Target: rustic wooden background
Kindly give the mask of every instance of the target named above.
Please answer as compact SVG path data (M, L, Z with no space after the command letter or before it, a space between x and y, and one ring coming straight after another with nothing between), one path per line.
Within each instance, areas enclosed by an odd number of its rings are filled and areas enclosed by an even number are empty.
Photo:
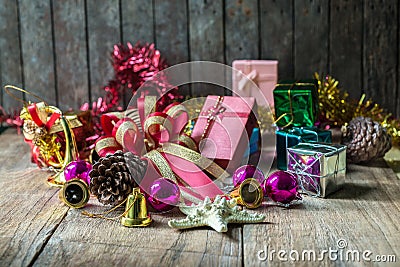
M50 103L66 108L76 108L83 102L96 99L103 94L102 88L114 74L109 59L113 44L123 42L154 42L170 65L193 60L212 60L230 65L234 59L278 59L280 78L295 78L310 77L315 71L329 73L339 79L342 86L349 91L352 97L357 98L364 92L396 115L400 116L399 50L400 14L400 3L395 0L193 0L52 0L0 0L0 76L2 85L12 83L37 93ZM2 92L0 102L7 110L19 105ZM201 87L189 87L189 94L200 94ZM215 93L222 93L221 89L216 89Z

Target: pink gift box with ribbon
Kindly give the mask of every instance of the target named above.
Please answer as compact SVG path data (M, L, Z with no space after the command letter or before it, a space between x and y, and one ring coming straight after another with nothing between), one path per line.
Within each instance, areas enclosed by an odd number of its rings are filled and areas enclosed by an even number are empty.
M251 86L251 80L258 86L265 98L268 102L270 106L274 106L273 97L273 90L277 84L278 76L278 61L274 60L235 60L232 64L233 68L241 72L238 72L233 71L232 77L233 87L233 92L241 96L255 97L258 105L263 105L264 103L258 100L259 93L254 91L258 88ZM242 72L245 75L241 75Z
M203 106L198 119L195 125L191 136L198 144L202 156L206 157L212 160L230 173L234 172L242 163L243 156L248 145L253 128L257 126L255 115L251 110L255 110L255 99L252 97L238 97L226 96L222 97L216 96L208 96Z

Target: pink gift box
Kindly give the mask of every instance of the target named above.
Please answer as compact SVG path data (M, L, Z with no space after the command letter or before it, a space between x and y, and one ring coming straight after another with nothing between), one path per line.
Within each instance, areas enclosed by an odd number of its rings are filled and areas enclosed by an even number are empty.
M203 156L209 158L222 167L226 169L227 172L231 173L241 165L244 154L249 143L249 139L253 129L256 125L256 119L254 114L255 100L253 97L240 97L224 96L218 108L219 109L223 108L223 111L216 115L214 120L210 123L204 139L201 138L206 128L207 122L210 113L216 110L215 106L218 101L218 96L208 96L204 104L194 128L191 136L199 145L200 151Z
M234 69L238 70L239 72L233 71L232 78L233 84L233 92L241 96L254 97L256 100L258 105L265 105L265 101L260 101L260 93L265 97L271 107L274 106L273 97L273 90L277 84L278 76L278 61L274 60L235 60L232 64ZM251 86L249 79L253 81L258 87ZM259 92L258 88L262 91ZM249 78L247 80L245 77ZM243 73L244 75L240 74Z

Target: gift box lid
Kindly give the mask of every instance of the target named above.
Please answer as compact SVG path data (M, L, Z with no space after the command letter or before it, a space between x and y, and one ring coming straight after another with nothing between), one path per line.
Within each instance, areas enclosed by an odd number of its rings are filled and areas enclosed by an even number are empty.
M329 156L334 155L338 153L346 150L346 146L345 145L335 144L328 145L324 143L319 143L315 142L317 143L300 143L297 145L287 149L289 150L287 151L291 151L299 153L306 155L313 155L317 153L323 154L324 155L328 157Z
M231 63L234 70L232 73L232 80L233 92L234 92L243 97L254 96L258 105L264 105L267 103L261 99L263 95L267 101L269 105L273 105L273 94L272 92L278 80L278 60L236 60ZM255 86L249 81L253 81L258 86Z

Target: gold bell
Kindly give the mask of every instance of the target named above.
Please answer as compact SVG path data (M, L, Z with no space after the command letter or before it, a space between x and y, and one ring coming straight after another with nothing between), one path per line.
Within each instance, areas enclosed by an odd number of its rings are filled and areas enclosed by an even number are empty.
M139 188L134 188L132 193L128 196L126 204L125 214L121 220L121 224L127 227L142 227L147 226L151 223L152 219L147 212L146 200L144 194L141 193Z
M262 189L259 183L256 179L252 178L248 178L245 180L230 193L230 196L235 199L239 205L241 205L245 206L250 209L254 209L260 206L262 203L264 196L263 190Z
M78 178L75 178L70 180L65 183L60 191L59 196L62 201L68 206L74 208L81 208L85 206L89 200L90 196L90 195L87 183L82 180Z

